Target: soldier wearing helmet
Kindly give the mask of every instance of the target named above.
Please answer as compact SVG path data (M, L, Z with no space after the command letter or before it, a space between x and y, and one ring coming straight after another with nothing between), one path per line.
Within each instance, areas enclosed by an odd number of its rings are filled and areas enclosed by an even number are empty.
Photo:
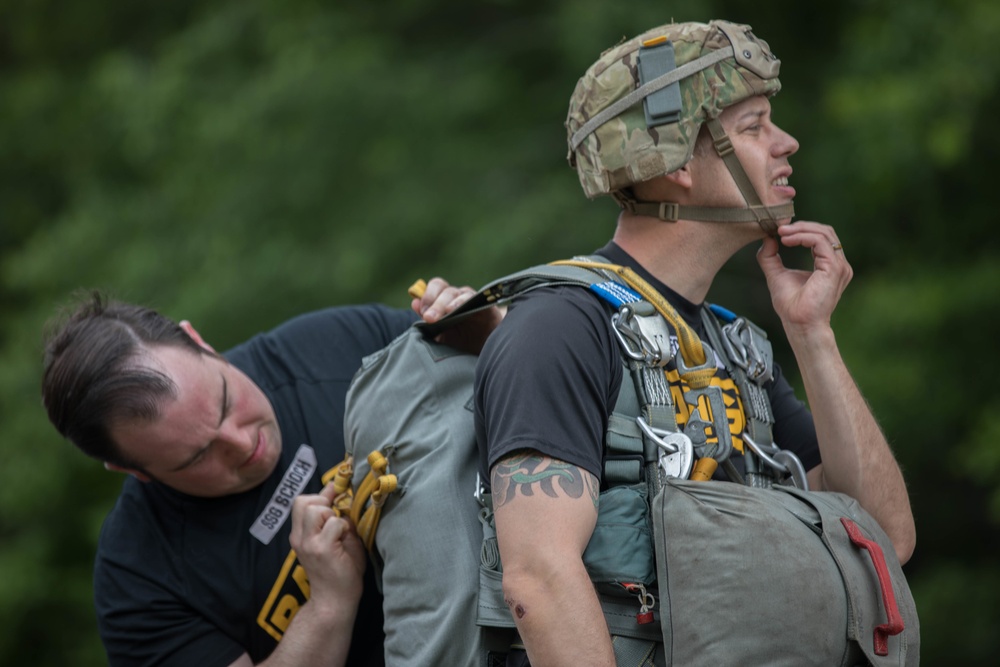
M841 357L829 319L853 274L834 227L814 221L793 221L792 157L800 145L772 120L771 98L779 91L779 60L748 26L716 21L656 27L605 52L584 74L572 95L567 122L569 157L587 196L611 195L621 206L614 237L598 254L613 263L629 267L657 289L696 333L705 338L705 300L717 272L737 251L751 243L760 243L758 258L771 298L799 367L811 412L794 394L779 367L765 386L776 444L800 457L812 489L840 491L853 496L881 525L904 563L915 545L915 529L903 477L881 431ZM476 423L484 477L491 481L505 597L532 665L613 665L616 659L603 614L581 558L595 528L601 491L606 487L603 441L621 384L632 380L623 371L607 306L587 291L568 287L539 289L513 303L505 320L486 344L476 372ZM746 400L720 363L715 383L725 396L725 415L713 415L714 426L729 427L734 443L747 436ZM680 422L691 418L699 407L684 404L687 387L670 361L666 367ZM811 272L785 268L779 253L781 246L809 248L815 261Z

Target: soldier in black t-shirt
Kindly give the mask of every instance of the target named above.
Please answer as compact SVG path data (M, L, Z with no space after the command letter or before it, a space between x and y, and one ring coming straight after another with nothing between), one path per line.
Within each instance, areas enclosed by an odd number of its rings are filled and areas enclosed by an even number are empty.
M344 458L343 419L345 392L363 357L385 346L416 319L413 313L375 305L334 308L303 315L218 356L187 321L177 324L149 309L107 301L96 295L64 321L47 342L43 395L51 421L64 436L110 469L130 474L102 529L95 566L95 602L101 635L111 664L217 667L252 665L383 665L381 603L372 580L362 585L366 554L348 523L333 516L325 474ZM431 322L458 305L473 292L435 279L413 307ZM476 348L482 341L454 339L450 342ZM474 326L447 335L477 334Z
M597 252L636 271L663 294L697 335L706 297L717 272L740 248L760 242L758 257L773 303L799 367L812 415L797 401L780 374L764 388L775 418L773 435L778 445L793 449L804 462L811 488L849 493L880 523L904 563L913 551L916 531L903 478L886 440L847 370L829 320L853 273L834 227L813 221L793 221L790 159L799 143L772 121L770 97L777 93L779 61L747 26L717 21L663 25L605 51L576 85L566 122L570 160L588 197L609 194L622 206L612 244ZM582 557L596 525L602 485L602 443L623 378L621 358L607 309L597 296L580 289L542 289L517 299L484 349L476 370L476 428L485 470L489 475L505 598L528 656L537 665L611 666L615 659L610 633ZM723 368L712 379L717 403L703 406L679 381L675 360L665 370L680 425L694 402L715 436L730 429L734 444L743 437L746 417ZM812 272L787 269L779 256L780 246L809 248L815 261Z

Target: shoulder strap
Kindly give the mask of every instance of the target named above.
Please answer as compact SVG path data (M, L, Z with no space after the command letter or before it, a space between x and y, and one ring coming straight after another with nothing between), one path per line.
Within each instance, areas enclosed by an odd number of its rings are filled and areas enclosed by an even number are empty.
M711 305L701 313L712 346L726 353L721 358L738 389L747 419L747 428L743 438L748 450L743 452L746 469L745 485L768 488L788 474L797 487L807 489L808 484L802 463L792 452L778 449L773 440L774 418L766 385L773 377L773 351L765 332L755 324L717 305Z
M432 324L420 322L416 326L429 336L433 336L480 311L493 306L504 305L520 295L541 287L565 285L588 287L595 283L608 280L610 275L603 271L604 266L581 259L572 264L555 263L535 266L516 272L495 280L482 287L475 295L446 317Z

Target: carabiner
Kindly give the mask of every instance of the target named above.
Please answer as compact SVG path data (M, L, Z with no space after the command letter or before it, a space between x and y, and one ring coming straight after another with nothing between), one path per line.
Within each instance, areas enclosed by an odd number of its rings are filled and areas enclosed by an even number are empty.
M802 461L792 452L788 450L782 450L772 443L769 448L771 453L766 452L764 448L753 441L745 432L742 437L747 446L764 462L772 468L780 473L789 475L796 487L805 490L810 490Z
M693 445L690 438L683 433L676 431L672 432L652 427L641 416L637 416L636 421L643 433L659 447L658 460L658 465L665 476L685 479L689 478L694 465L694 454Z

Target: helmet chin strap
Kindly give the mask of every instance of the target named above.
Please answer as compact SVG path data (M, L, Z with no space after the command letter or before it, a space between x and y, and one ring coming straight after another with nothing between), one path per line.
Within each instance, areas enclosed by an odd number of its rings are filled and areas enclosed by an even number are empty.
M734 151L731 141L718 119L711 119L705 122L712 136L714 147L728 169L747 204L747 208L704 207L681 205L671 202L640 202L621 192L613 193L614 198L624 208L634 214L655 217L667 222L675 222L680 219L704 222L757 222L765 233L772 237L776 235L777 221L794 215L793 203L770 207L764 206Z

